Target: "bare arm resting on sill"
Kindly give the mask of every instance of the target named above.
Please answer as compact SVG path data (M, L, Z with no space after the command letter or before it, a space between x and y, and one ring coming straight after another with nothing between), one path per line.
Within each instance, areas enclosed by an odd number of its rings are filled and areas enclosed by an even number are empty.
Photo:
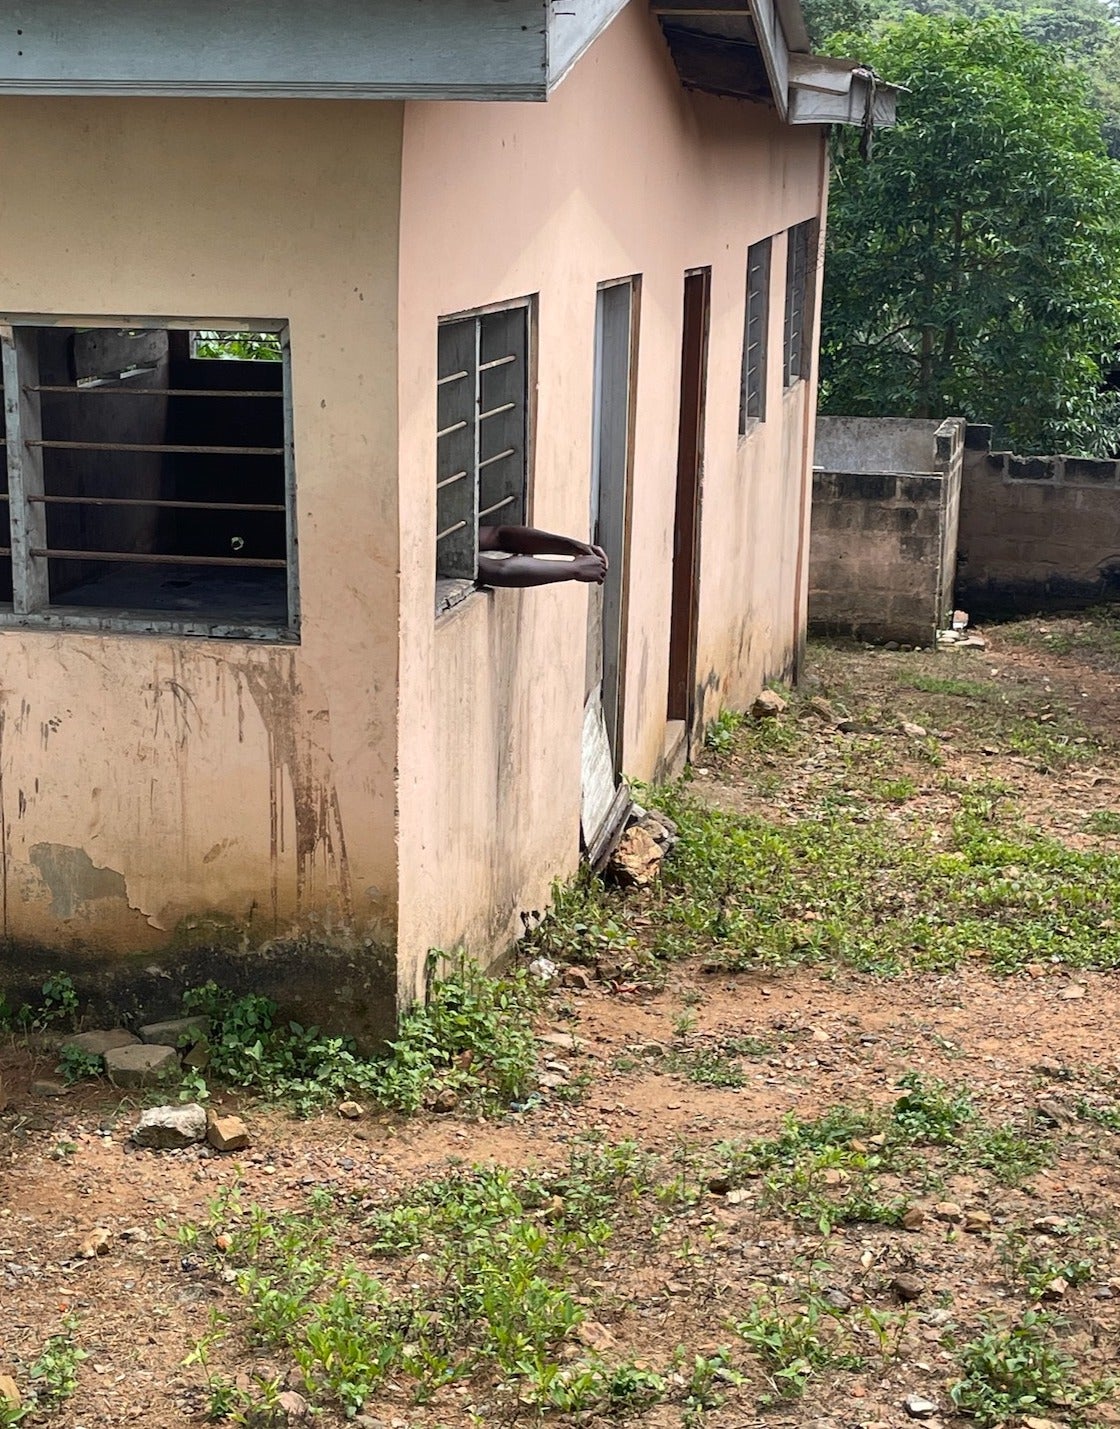
M563 536L523 526L479 527L478 581L484 585L524 588L569 581L602 584L607 574L608 564L606 555L601 548ZM539 556L570 556L564 561L542 560Z

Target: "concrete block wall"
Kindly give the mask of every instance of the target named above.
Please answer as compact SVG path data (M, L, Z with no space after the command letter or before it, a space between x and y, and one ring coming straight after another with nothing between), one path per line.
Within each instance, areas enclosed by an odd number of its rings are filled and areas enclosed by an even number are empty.
M818 417L810 557L809 629L815 632L923 646L934 644L937 629L946 624L951 610L964 433L964 420L936 421Z
M971 426L967 429L958 544L957 601L975 617L1071 608L1120 599L1120 461L1094 460L1059 455L1023 457L1009 452L990 450L990 427Z

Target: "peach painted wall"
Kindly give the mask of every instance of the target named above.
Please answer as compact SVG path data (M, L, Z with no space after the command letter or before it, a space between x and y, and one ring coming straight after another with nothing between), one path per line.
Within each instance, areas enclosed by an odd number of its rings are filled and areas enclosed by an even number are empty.
M740 443L738 414L747 246L820 212L824 171L821 131L784 129L764 107L685 93L645 0L632 0L545 105L407 104L402 161L400 329L401 511L400 951L402 996L417 987L427 948L463 945L482 959L500 951L520 926L521 912L546 907L551 880L572 873L578 860L580 746L587 591L577 586L475 594L450 615L433 620L436 329L438 316L539 293L538 376L532 521L543 527L586 536L588 525L593 343L596 285L634 272L642 274L625 703L624 766L638 778L653 775L664 753L683 284L686 269L712 266L712 301L702 530L698 678L707 684L701 717L750 698L765 678L789 670L797 646L797 537L808 521L801 491L810 471L812 385L781 393L785 242L775 241L771 296L768 420Z
M299 647L192 638L0 629L0 888L4 935L69 949L137 951L201 938L210 919L229 923L250 942L298 932L390 948L395 930L396 878L395 812L397 593L395 323L402 105L340 102L11 99L0 101L0 313L286 318L290 320L303 622Z

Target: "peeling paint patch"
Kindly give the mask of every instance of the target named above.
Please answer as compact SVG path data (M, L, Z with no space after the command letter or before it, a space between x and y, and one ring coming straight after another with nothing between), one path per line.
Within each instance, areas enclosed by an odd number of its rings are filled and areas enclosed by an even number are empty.
M124 875L113 869L96 867L85 849L53 843L37 843L30 848L30 858L51 895L51 913L61 919L70 919L88 901L107 898L118 898L128 904Z

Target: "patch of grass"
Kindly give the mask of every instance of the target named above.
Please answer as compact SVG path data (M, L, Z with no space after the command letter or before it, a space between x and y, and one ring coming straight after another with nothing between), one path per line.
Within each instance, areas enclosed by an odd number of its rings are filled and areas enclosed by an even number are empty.
M1066 1289L1087 1283L1095 1275L1095 1263L1088 1256L1070 1255L1056 1257L1041 1251L1021 1236L1012 1235L1003 1248L1002 1258L1013 1278L1022 1284L1030 1301L1035 1304L1048 1298L1060 1298Z
M715 1088L738 1089L746 1085L746 1076L734 1057L721 1046L704 1046L706 1047L673 1049L664 1060L667 1070L698 1084Z
M23 1033L41 1031L63 1024L76 1027L79 1008L79 998L70 975L64 972L56 972L45 979L41 987L41 1000L37 1007L26 1003L15 1009L8 1003L4 994L0 991L0 1030Z
M901 677L898 682L901 686L921 692L958 698L981 703L1003 703L1006 699L1005 689L995 682L951 677L939 677L916 674L908 674Z
M955 1407L973 1417L982 1429L1006 1423L1025 1415L1041 1417L1052 1409L1083 1423L1083 1412L1111 1392L1112 1384L1103 1380L1079 1383L1076 1364L1054 1341L1051 1319L1040 1312L1028 1309L1010 1329L992 1327L960 1349L958 1358L962 1376L949 1390Z
M105 1065L101 1056L71 1045L64 1045L59 1051L59 1061L56 1069L68 1085L87 1079L99 1077Z
M1096 1124L1115 1134L1120 1134L1120 1106L1114 1105L1100 1105L1091 1103L1085 1098L1080 1098L1077 1104L1077 1114L1082 1119Z
M235 1284L250 1338L290 1357L315 1403L335 1405L354 1416L388 1378L411 1387L416 1402L427 1402L452 1382L490 1383L496 1418L517 1404L568 1412L596 1410L615 1416L641 1410L665 1394L664 1377L628 1359L610 1365L594 1354L573 1357L561 1349L586 1317L572 1278L577 1265L601 1255L617 1219L631 1214L651 1188L649 1160L634 1145L596 1143L576 1148L566 1169L553 1176L477 1167L417 1186L401 1199L367 1213L321 1192L302 1213L279 1216L243 1202L236 1186L213 1202L207 1224L190 1228L194 1246L213 1245L212 1266ZM345 1252L341 1245L369 1247L365 1261Z
M726 708L709 725L705 733L704 743L706 748L717 754L728 753L734 745L736 734L743 724L744 716L739 712Z
M59 1410L77 1389L79 1365L88 1357L88 1352L80 1348L74 1339L78 1321L72 1315L63 1319L61 1331L51 1336L29 1370L29 1385L22 1404L17 1408L0 1395L0 1429L8 1429L30 1417L36 1419Z
M873 780L871 786L871 793L874 798L884 802L901 804L916 796L919 791L917 783L911 778L907 776L898 778Z
M952 1089L936 1079L923 1079L918 1073L903 1074L899 1081L904 1090L892 1109L892 1120L900 1135L912 1143L935 1145L949 1145L956 1141L964 1127L975 1120L976 1114L969 1097L962 1091Z
M410 1008L401 1018L397 1035L386 1056L374 1059L359 1058L350 1039L329 1036L316 1028L278 1021L276 1003L260 995L237 996L211 982L184 995L184 1011L210 1017L208 1076L282 1102L305 1114L350 1093L364 1092L391 1109L413 1114L436 1092L451 1092L462 1101L485 1110L503 1109L529 1089L536 1070L536 1049L531 1020L541 994L524 971L502 978L488 977L464 959L444 977L433 980L428 1001ZM197 1075L189 1088L194 1096L206 1089Z
M746 1315L734 1324L735 1331L763 1362L774 1393L781 1398L801 1397L811 1380L822 1370L860 1370L874 1357L897 1352L897 1342L908 1316L881 1312L865 1306L854 1306L845 1312L831 1305L814 1280L792 1297L773 1287L755 1287L755 1298Z
M1120 835L1120 813L1110 810L1094 810L1085 820L1084 827L1087 832L1102 835Z

